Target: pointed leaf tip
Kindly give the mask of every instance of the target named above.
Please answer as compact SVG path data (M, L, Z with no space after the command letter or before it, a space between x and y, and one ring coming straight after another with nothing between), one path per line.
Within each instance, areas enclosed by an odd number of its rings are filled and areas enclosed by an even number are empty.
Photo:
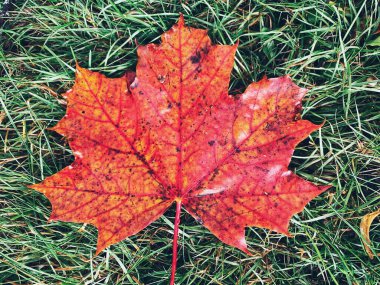
M239 239L239 243L237 247L242 251L248 255L252 256L252 254L248 249L248 247L245 237L244 233L243 236Z
M179 13L179 18L177 24L179 27L184 27L185 25L184 15L181 13Z

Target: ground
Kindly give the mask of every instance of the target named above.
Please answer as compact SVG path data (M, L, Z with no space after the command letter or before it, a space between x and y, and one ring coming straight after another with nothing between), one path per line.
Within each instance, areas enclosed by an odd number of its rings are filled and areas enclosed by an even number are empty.
M289 74L297 84L310 90L304 101L303 117L315 123L325 122L324 127L298 146L290 166L298 175L316 183L334 185L329 190L309 203L303 212L293 217L290 228L293 238L262 229L250 228L245 231L252 256L223 244L187 213L182 212L177 277L177 284L376 284L380 278L379 256L371 260L365 250L359 225L362 217L380 208L380 147L379 44L376 40L380 20L378 1L325 1L319 0L285 1L145 1L140 0L96 1L41 1L27 0L14 3L0 33L0 284L167 284L170 273L174 212L173 207L160 219L138 234L108 249L94 258L97 230L89 225L47 221L52 206L44 196L26 187L55 173L72 162L73 156L64 138L47 129L56 124L65 113L65 100L59 95L72 87L76 60L82 65L115 77L136 66L136 45L159 41L159 36L177 21L179 13L183 12L187 25L207 29L214 43L232 44L240 41L230 84L230 92L237 95L251 82L266 76L273 77ZM372 251L380 253L380 223L376 218L371 228Z

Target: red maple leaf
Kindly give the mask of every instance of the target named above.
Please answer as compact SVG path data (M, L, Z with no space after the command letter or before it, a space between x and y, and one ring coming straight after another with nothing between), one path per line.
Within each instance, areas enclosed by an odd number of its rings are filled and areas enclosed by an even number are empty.
M288 235L288 225L291 217L302 210L308 202L330 186L317 186L304 180L287 169L296 145L321 126L297 119L306 90L295 85L288 76L263 80L251 84L243 94L233 97L228 94L228 85L237 45L212 45L206 30L185 27L182 15L178 23L162 36L162 43L139 46L138 51L139 58L134 82L130 73L120 78L112 79L78 66L74 88L67 92L67 114L53 129L67 138L75 156L74 163L40 183L30 187L45 194L51 202L53 209L50 220L90 223L99 228L97 254L108 246L137 233L161 216L174 201L177 206L173 252L173 261L176 259L179 216L182 206L223 242L249 253L245 238L245 226L263 227Z

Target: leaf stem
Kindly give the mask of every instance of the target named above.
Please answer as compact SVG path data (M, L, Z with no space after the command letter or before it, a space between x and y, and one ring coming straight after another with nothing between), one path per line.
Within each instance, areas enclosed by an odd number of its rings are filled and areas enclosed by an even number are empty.
M179 231L180 215L182 202L181 200L177 200L176 203L176 212L174 226L174 231L173 246L172 261L172 265L171 276L170 285L174 285L175 280L175 276L177 264L177 257L178 239Z

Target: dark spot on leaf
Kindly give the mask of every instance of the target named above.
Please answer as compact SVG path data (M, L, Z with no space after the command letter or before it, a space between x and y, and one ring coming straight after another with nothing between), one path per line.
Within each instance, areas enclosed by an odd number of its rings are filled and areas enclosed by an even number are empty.
M165 79L166 77L162 75L158 75L157 78L157 79L160 83L164 83L165 81Z
M263 128L267 131L274 131L275 129L274 124L272 123L266 123L265 127Z
M201 50L204 54L208 54L209 52L209 47L210 49L209 45L205 45L207 46L202 47Z
M190 61L194 64L199 63L201 59L201 55L199 51L198 51L195 53L196 54L190 57Z
M142 162L145 164L147 163L146 158L143 156L145 155L143 155L137 151L134 153L137 158Z

